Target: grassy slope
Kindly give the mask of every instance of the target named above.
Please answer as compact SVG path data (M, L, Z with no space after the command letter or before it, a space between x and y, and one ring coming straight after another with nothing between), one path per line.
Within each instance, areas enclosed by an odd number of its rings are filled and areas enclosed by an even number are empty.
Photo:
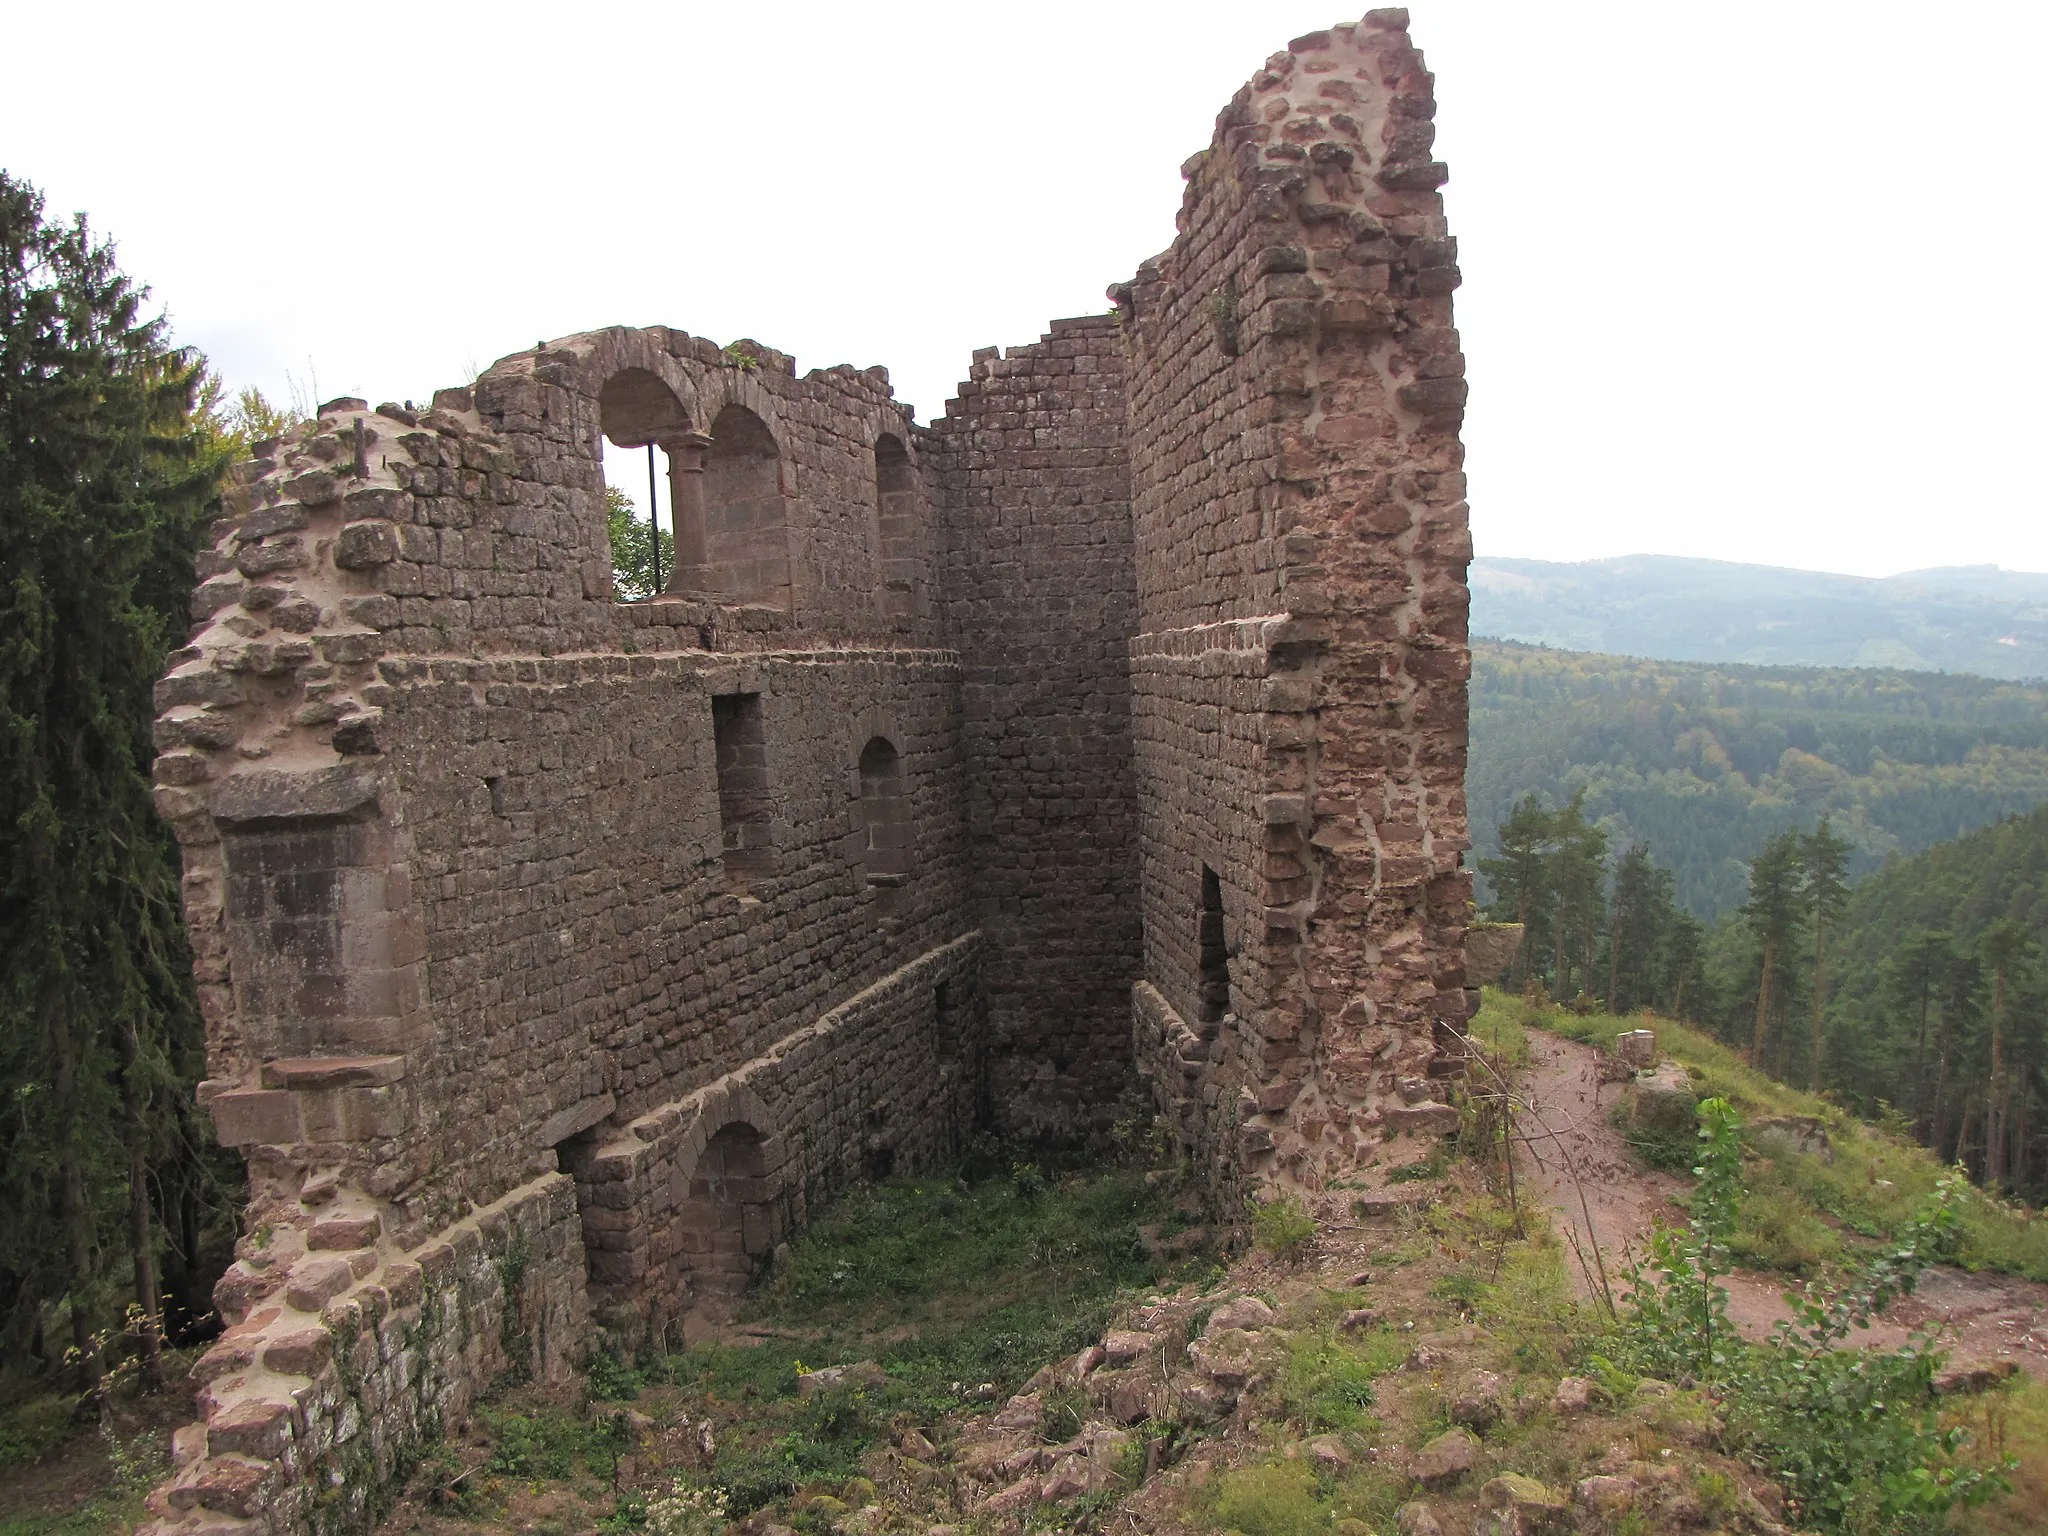
M1691 1069L1702 1092L1726 1096L1746 1121L1773 1116L1808 1116L1824 1121L1832 1145L1833 1159L1787 1154L1757 1164L1747 1191L1745 1222L1738 1246L1745 1263L1802 1273L1825 1265L1843 1254L1843 1237L1885 1238L1896 1232L1932 1190L1941 1169L1930 1153L1906 1137L1859 1119L1833 1104L1748 1068L1733 1049L1702 1033L1657 1015L1578 1015L1557 1007L1538 1008L1510 995L1490 991L1474 1032L1488 1042L1497 1026L1515 1034L1532 1025L1609 1048L1624 1029L1654 1028L1661 1049ZM2048 1220L2024 1207L1978 1194L1965 1210L1957 1262L1969 1269L1990 1269L2048 1282Z

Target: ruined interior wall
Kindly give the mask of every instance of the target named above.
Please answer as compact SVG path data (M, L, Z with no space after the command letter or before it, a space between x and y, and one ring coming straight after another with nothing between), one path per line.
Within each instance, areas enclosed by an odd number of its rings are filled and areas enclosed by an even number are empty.
M453 1291L405 1317L383 1374L455 1404L482 1390L519 1351L487 1343L508 1308L551 1319L535 1369L559 1375L585 1352L592 1296L631 1337L756 1267L809 1200L872 1173L944 1157L970 1126L978 1096L981 1011L966 864L957 657L937 646L937 622L884 597L874 444L914 436L878 376L843 369L798 380L765 348L734 358L677 332L603 332L510 359L426 412L345 400L247 466L202 572L198 627L160 691L159 803L185 845L187 908L209 1022L211 1076L201 1096L251 1169L251 1232L217 1297L234 1329L202 1363L204 1425L158 1514L207 1521L276 1507L299 1519L303 1480L340 1461L387 1470L428 1407L383 1401L389 1433L346 1405L379 1371L289 1342L347 1326L351 1308L386 1309L453 1234L499 1211ZM792 571L786 607L610 602L598 439L605 382L631 368L658 381L683 428L740 404L774 436ZM757 696L766 855L740 877L727 860L712 698ZM909 866L872 878L859 762L876 735L899 753ZM731 1143L764 1168L751 1182L706 1174ZM893 562L917 562L898 489ZM459 1340L436 1345L422 1328L452 1307Z
M977 353L971 375L927 439L942 503L942 597L948 640L961 657L963 750L977 910L986 938L983 978L991 1021L990 1099L999 1123L1016 1132L1065 1131L1106 1119L1129 1078L1128 991L1139 953L1127 644L1135 625L1126 450L1124 343L1112 316L1057 321L1036 345Z
M1458 280L1438 192L1445 169L1430 158L1433 85L1407 35L1404 11L1296 39L1222 113L1212 148L1190 162L1179 240L1118 293L1133 337L1130 439L1141 625L1133 676L1145 875L1146 971L1135 1001L1140 1063L1192 1149L1226 1166L1307 1183L1383 1159L1383 1136L1453 1123L1430 1078L1457 1069L1442 1047L1469 1012L1461 966L1469 880L1461 871L1467 646L1464 570L1470 554L1458 429L1466 390L1448 296ZM1203 863L1220 876L1231 955L1231 1016L1206 1027L1199 1018L1196 940Z

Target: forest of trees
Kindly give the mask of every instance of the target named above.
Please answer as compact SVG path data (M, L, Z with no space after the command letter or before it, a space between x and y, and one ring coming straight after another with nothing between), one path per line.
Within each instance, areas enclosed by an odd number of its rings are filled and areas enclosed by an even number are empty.
M219 506L218 487L228 464L290 420L250 390L231 402L197 355L170 345L164 320L143 314L145 294L119 271L112 248L80 219L51 221L34 188L0 171L0 1104L0 1363L88 1386L119 1363L152 1375L163 1341L208 1323L213 1282L232 1254L241 1170L217 1149L193 1099L206 1048L180 906L178 853L151 800L153 685L186 632L196 550Z
M2048 1185L2048 806L1910 856L1895 856L1871 879L1849 884L1849 845L1824 815L1811 830L1776 833L1746 864L1744 900L1709 930L1674 901L1672 877L1640 842L1612 858L1607 835L1586 817L1584 790L1553 809L1531 794L1502 822L1499 854L1480 863L1494 894L1487 916L1527 925L1522 952L1504 985L1541 989L1561 1001L1625 1012L1646 1008L1710 1028L1780 1079L1824 1091L1868 1118L1891 1115L1945 1160L1962 1161L1979 1180L2039 1200Z
M1475 641L1468 794L1476 853L1483 861L1501 853L1500 831L1518 803L1533 792L1558 805L1583 791L1582 815L1603 827L1615 849L1647 843L1672 875L1677 903L1708 922L1735 910L1745 900L1748 864L1771 839L1792 828L1810 832L1824 812L1849 846L1848 876L1870 875L1894 852L1911 853L2048 801L2048 687L1962 676L1873 669L1717 666L1652 661Z

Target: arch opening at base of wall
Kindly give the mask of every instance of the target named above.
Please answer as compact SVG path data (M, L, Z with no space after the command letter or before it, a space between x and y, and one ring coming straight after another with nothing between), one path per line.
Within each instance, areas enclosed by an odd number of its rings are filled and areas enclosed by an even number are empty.
M558 1170L571 1176L575 1185L588 1286L593 1294L601 1293L603 1286L604 1233L599 1232L593 1172L602 1124L577 1131L554 1146Z
M779 446L762 418L741 406L727 404L713 420L702 460L703 580L706 589L722 601L791 609L792 599L788 519Z
M765 1267L783 1236L779 1170L770 1166L768 1137L748 1122L734 1121L721 1128L707 1143L694 1168L677 1213L682 1226L682 1251L690 1282L692 1309L726 1309L738 1301L752 1279Z

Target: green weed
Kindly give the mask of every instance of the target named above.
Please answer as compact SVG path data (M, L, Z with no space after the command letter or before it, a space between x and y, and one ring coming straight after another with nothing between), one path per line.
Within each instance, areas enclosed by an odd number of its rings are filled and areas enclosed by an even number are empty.
M1278 1258L1296 1254L1316 1233L1317 1223L1298 1198L1291 1194L1283 1194L1255 1208L1252 1219L1255 1240L1260 1248Z

